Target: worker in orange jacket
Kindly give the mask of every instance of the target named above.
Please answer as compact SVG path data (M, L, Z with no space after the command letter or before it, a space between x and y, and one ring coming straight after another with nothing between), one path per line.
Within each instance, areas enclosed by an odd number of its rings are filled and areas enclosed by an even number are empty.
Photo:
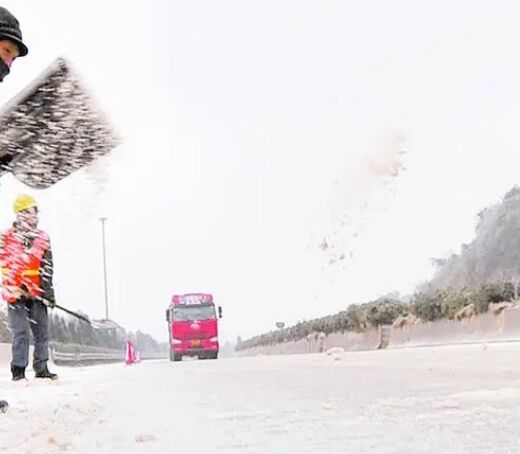
M48 319L47 308L56 305L52 280L53 272L52 252L49 238L46 233L38 228L38 207L34 198L22 194L15 201L13 206L16 217L12 227L0 236L0 262L2 269L2 297L8 304L8 315L9 325L12 335L12 352L11 371L13 381L25 379L25 371L28 364L30 331L32 331L34 342L33 368L36 378L57 379L57 375L49 371L47 366L48 356Z

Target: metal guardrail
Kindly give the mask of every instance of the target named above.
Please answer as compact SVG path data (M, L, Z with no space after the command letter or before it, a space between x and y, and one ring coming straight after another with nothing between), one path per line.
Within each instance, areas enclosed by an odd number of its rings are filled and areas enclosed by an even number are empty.
M76 344L69 344L51 343L49 348L51 360L57 365L74 366L93 365L97 364L121 362L125 362L125 353L124 349L104 349L99 347L95 347ZM155 352L153 353L145 353L141 355L141 360L163 359L167 358L167 353Z
M63 346L58 344L50 345L50 356L52 361L58 365L75 366L99 364L105 363L122 362L124 361L125 357L124 351L107 349L92 348L92 347L76 345L72 346L68 345Z

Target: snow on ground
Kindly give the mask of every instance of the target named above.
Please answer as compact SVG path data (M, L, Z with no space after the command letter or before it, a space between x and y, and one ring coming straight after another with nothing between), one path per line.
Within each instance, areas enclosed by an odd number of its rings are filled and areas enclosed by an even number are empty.
M129 367L120 364L81 368L59 368L60 382L11 383L6 368L0 374L0 396L10 400L11 410L0 417L0 451L22 453L92 452L109 453L156 453L175 452L210 453L452 453L518 453L520 446L520 343L393 350L336 354L221 359L217 361L149 362Z

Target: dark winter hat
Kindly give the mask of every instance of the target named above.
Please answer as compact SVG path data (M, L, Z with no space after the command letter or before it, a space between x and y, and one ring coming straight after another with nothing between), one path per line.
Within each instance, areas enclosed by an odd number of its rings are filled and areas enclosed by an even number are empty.
M20 28L19 21L5 8L0 6L0 39L6 39L11 41L17 45L19 49L19 55L24 56L28 54L28 49L22 40L22 34Z

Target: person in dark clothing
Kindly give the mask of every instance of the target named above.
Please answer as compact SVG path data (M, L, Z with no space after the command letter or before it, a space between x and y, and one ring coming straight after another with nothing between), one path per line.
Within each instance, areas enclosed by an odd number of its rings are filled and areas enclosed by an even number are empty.
M25 378L25 370L28 364L30 331L33 335L34 341L33 367L36 378L58 379L57 375L47 369L48 353L48 322L47 307L56 305L52 281L53 271L52 253L49 239L46 233L38 229L38 208L35 199L26 195L21 195L14 202L15 221L12 227L0 236L0 263L2 267L2 297L8 304L8 315L9 325L12 335L12 360L11 364L12 378L15 382Z
M28 48L23 42L19 22L6 8L0 7L0 82L10 73L10 69L12 64L16 58L24 56L28 54Z
M22 40L22 34L19 22L13 14L5 8L0 7L0 83L10 72L11 66L16 58L27 55L28 49ZM0 412L5 412L9 406L6 400L0 400Z

